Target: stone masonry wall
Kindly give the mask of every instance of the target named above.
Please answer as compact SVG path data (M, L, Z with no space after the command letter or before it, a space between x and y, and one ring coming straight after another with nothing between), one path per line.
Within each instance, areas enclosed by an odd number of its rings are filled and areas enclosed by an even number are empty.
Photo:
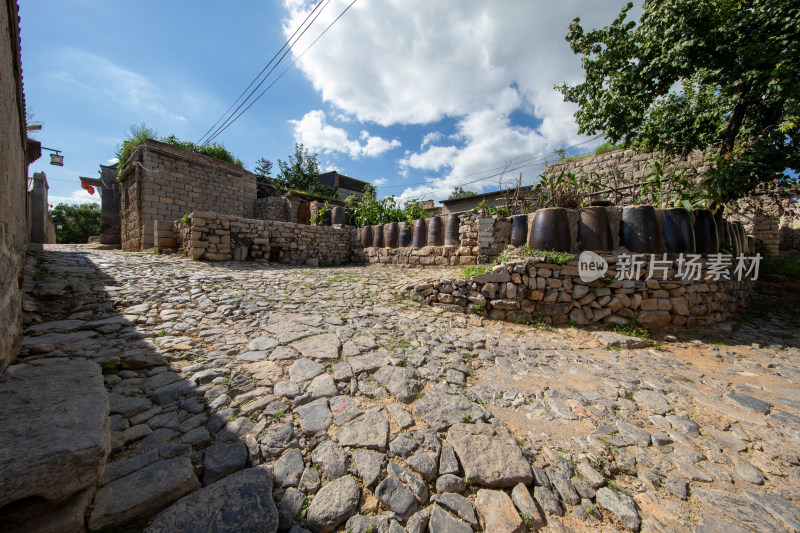
M267 197L256 199L254 207L254 218L264 220L289 221L289 205L287 199L283 197Z
M0 215L0 375L16 357L19 351L22 325L21 291L27 241L27 179L25 105L22 90L22 75L20 57L18 6L16 0L4 0L0 12L0 98L4 104L0 106Z
M577 260L564 265L548 263L541 257L526 261L503 264L484 274L465 279L444 279L418 285L412 291L412 298L459 313L476 313L500 320L528 321L540 315L549 324L562 325L572 322L578 325L605 324L611 323L626 324L633 318L642 326L656 329L671 325L688 327L709 326L726 320L743 308L754 287L754 281L704 280L685 280L677 278L672 269L664 281L660 279L642 279L583 282L578 275ZM604 256L610 266L606 276L615 277L616 256Z
M249 218L253 216L256 193L256 176L233 164L156 141L147 140L134 151L122 175L122 191L121 214L123 251L135 251L153 247L154 224L155 220L174 220L194 211L208 211Z
M193 212L188 223L178 220L173 223L173 237L179 249L191 258L212 261L245 260L249 259L264 260L296 265L309 264L326 264L339 265L352 261L357 244L355 227L321 227L278 221L247 219L207 212ZM168 238L162 232L158 238Z

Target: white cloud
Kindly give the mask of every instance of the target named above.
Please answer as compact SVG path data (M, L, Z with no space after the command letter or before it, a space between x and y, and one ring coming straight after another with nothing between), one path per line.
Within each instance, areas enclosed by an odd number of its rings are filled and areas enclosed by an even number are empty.
M389 141L380 137L372 136L366 131L362 131L360 135L361 142L349 138L348 133L343 129L327 124L325 113L321 110L314 110L305 114L302 119L289 121L294 127L294 136L296 141L302 143L312 151L319 152L325 154L344 153L355 159L361 156L370 157L376 157L387 151L400 146L400 141L396 139Z
M48 203L52 205L56 205L60 203L72 204L101 203L100 194L95 187L95 194L91 195L85 190L81 188L72 192L69 196L64 196L48 195Z
M388 180L385 178L379 178L372 180L372 184L375 186L380 186L386 184Z
M570 21L579 15L586 29L609 24L625 4L625 0L534 2L527 0L488 2L481 0L389 0L356 3L297 64L332 108L362 122L374 122L384 126L433 123L445 118L456 118L458 131L440 146L444 137L437 130L424 136L419 152L407 154L398 162L401 176L410 169L447 173L444 177L429 179L429 192L458 182L458 176L501 164L504 160L526 153L544 155L544 151L585 141L588 137L579 137L573 117L575 105L565 103L552 86L565 82L576 83L582 76L579 59L573 55L565 39ZM333 0L294 50L301 51L349 4L349 0ZM288 37L312 7L311 1L284 0L288 15L284 26ZM516 126L509 117L518 110L537 118L535 129Z
M117 164L119 161L120 160L116 157L115 157L108 160L107 161L108 164L111 165Z

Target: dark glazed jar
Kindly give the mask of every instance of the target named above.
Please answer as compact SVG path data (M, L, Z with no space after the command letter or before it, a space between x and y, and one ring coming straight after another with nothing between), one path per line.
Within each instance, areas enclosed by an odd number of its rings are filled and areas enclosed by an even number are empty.
M363 226L360 231L360 239L362 248L367 248L373 246L373 231L372 226Z
M610 252L613 248L613 243L607 211L605 207L599 206L593 206L580 209L580 216L578 226L578 237L580 249L598 252L603 251Z
M691 217L688 211L682 208L673 208L664 210L664 240L667 253L695 253L696 245L694 231L692 226Z
M701 254L716 254L719 250L719 241L716 224L713 214L710 210L701 209L693 211L694 219L694 229L696 249L696 253Z
M633 253L648 253L652 254L663 253L665 249L655 209L651 206L630 206L623 209L620 225L620 244Z
M446 217L444 241L445 246L457 246L460 244L459 229L459 215L455 214L451 214Z
M417 248L421 248L426 246L427 229L427 225L425 219L418 219L414 221L412 240L412 247Z
M399 232L398 247L404 248L410 246L412 241L412 224L409 222L401 222L399 226Z
M569 252L571 248L571 242L569 228L569 221L566 209L562 208L546 208L535 211L528 237L528 245L531 250Z
M397 248L398 244L398 237L399 231L397 222L394 222L385 224L383 229L384 233L384 243L387 248Z
M511 224L510 243L512 246L519 247L527 243L527 233L528 219L527 215L517 215L511 217Z
M338 206L334 206L331 211L331 225L346 225L346 216L344 207Z
M383 224L373 226L373 246L379 248L384 248L384 241Z
M739 238L740 244L740 253L747 255L749 254L749 249L747 233L742 222L740 221L735 221L733 224Z
M433 217L429 219L427 230L427 246L441 246L443 243L442 232L443 234L442 221L440 217Z

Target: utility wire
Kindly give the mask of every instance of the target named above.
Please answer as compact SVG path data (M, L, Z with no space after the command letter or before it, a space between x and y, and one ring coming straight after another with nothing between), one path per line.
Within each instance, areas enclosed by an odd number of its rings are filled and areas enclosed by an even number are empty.
M244 109L224 126L219 128L206 142L207 143L211 142L222 133L253 105L293 67L305 54L310 48L314 46L326 32L354 5L357 0L353 0L323 31L293 62Z
M247 87L231 105L209 129L198 139L198 144L225 118L231 110L264 73L287 46L290 48L285 52L281 58L259 84L250 93L245 99L242 104L248 100L277 66L283 58L321 13L331 0L321 0L296 29L283 45L250 83ZM306 24L323 3L325 4L308 25ZM301 34L295 39L296 34L305 26ZM241 108L241 104L231 115ZM290 44L294 38L294 43Z

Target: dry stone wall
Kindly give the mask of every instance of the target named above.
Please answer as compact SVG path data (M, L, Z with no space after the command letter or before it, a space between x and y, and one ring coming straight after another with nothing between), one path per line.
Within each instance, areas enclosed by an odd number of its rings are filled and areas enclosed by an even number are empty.
M167 229L158 224L157 242L165 246L171 242L190 258L212 261L246 260L250 259L265 260L294 265L344 264L359 259L355 254L357 246L355 227L320 227L279 221L247 219L210 212L194 212L189 217L188 222L181 219L172 222L172 231L168 233Z
M22 325L21 290L27 241L27 177L25 107L21 79L18 7L15 0L8 0L0 8L0 93L3 104L0 108L0 184L0 374L19 352Z
M147 140L134 151L121 177L122 189L121 213L122 235L122 249L128 251L136 251L152 247L156 220L174 220L194 211L209 211L247 218L252 218L256 196L256 176L233 164L156 141Z
M671 269L663 279L615 279L618 256L604 256L609 265L608 279L587 283L579 278L577 260L561 265L547 262L543 257L499 265L489 272L467 279L443 279L417 285L412 291L412 297L449 311L480 314L493 319L522 322L541 317L550 324L561 325L572 322L577 325L608 324L628 324L633 318L642 326L656 329L672 325L688 327L708 326L727 320L743 308L754 288L754 281L737 281L730 269L726 270L729 280L682 280Z
M289 221L289 204L287 199L283 197L268 197L264 198L260 198L255 201L254 214L254 218L264 220Z

